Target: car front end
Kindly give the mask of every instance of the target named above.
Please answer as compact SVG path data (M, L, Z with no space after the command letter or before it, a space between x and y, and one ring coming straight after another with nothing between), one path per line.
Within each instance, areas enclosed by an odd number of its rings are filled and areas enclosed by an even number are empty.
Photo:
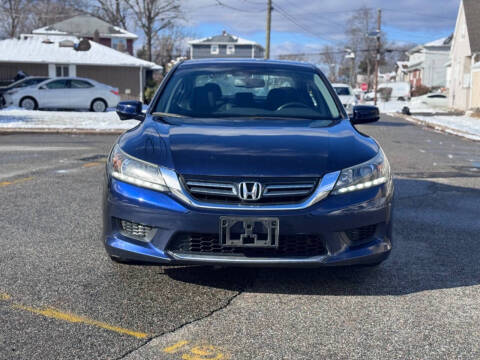
M113 148L107 162L103 212L103 241L108 254L118 261L138 261L168 265L193 264L248 266L289 266L301 267L379 264L389 256L392 246L393 183L388 159L375 141L356 132L344 114L340 114L341 120L330 122L329 127L307 119L291 121L283 118L278 120L243 118L228 119L190 118L175 122L176 118L155 112L152 104L143 123L121 136ZM252 86L259 88L264 84L257 81ZM137 104L136 114L141 114L141 105ZM335 106L342 107L337 98Z

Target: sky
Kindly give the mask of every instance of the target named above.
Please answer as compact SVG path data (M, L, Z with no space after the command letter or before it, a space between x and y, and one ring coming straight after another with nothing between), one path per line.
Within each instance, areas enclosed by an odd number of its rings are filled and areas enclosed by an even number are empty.
M376 9L382 8L382 26L387 35L387 40L402 43L423 43L449 36L454 30L460 0L273 0L271 50L273 55L317 51L326 44L334 45L343 39L345 27L348 19L361 7ZM230 33L265 45L265 29L267 0L182 0L185 12L187 30L196 37L206 37L218 34L225 30Z

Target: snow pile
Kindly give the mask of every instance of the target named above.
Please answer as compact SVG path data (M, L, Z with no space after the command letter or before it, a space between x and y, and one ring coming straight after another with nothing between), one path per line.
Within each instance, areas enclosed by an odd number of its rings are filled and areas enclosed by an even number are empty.
M121 121L116 113L113 111L102 113L68 111L32 111L16 108L7 108L0 111L0 128L11 128L54 129L87 129L107 131L122 130L130 129L139 123L135 120Z
M469 139L474 140L480 141L480 119L472 117L464 116L415 116L415 118L423 122L434 126L438 126L440 130L453 134L461 136Z

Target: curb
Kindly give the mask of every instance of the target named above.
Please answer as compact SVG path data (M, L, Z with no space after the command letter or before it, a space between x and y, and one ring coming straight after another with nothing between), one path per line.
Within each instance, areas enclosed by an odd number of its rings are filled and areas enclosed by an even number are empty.
M96 130L98 129L86 129L64 128L0 128L0 135L11 134L65 134L88 135L119 135L123 133L129 129Z
M418 119L413 116L400 113L395 113L395 116L402 118L410 122L429 128L445 133L461 137L471 141L480 141L480 137L478 135L467 132L453 128L437 124L432 123L422 120ZM478 139L474 139L471 137L477 137Z

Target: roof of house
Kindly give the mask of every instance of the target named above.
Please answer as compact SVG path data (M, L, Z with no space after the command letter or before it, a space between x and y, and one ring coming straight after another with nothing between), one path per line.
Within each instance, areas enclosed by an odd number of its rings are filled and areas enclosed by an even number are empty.
M191 45L200 44L208 45L209 44L224 44L247 45L255 45L262 46L258 44L258 43L232 35L224 31L223 30L222 34L216 35L210 37L193 40L187 42Z
M37 29L32 31L33 34L60 35L72 35L84 37L94 37L97 30L100 37L114 37L132 39L137 39L138 36L123 29L112 25L95 17L88 15L78 15L60 22Z
M0 62L31 63L42 63L49 64L53 63L85 65L120 66L143 67L159 71L162 67L154 63L143 60L92 41L90 41L90 49L87 51L78 51L69 46L60 46L60 42L65 43L65 39L78 44L79 39L72 36L52 37L48 37L44 35L33 35L23 35L19 38L0 40Z
M480 52L480 2L477 0L463 0L464 10L468 32L471 50L473 52Z
M411 49L406 53L411 54L412 54L428 47L429 48L436 48L436 50L442 50L449 51L453 37L452 35L450 36L441 38L424 44L418 45Z

